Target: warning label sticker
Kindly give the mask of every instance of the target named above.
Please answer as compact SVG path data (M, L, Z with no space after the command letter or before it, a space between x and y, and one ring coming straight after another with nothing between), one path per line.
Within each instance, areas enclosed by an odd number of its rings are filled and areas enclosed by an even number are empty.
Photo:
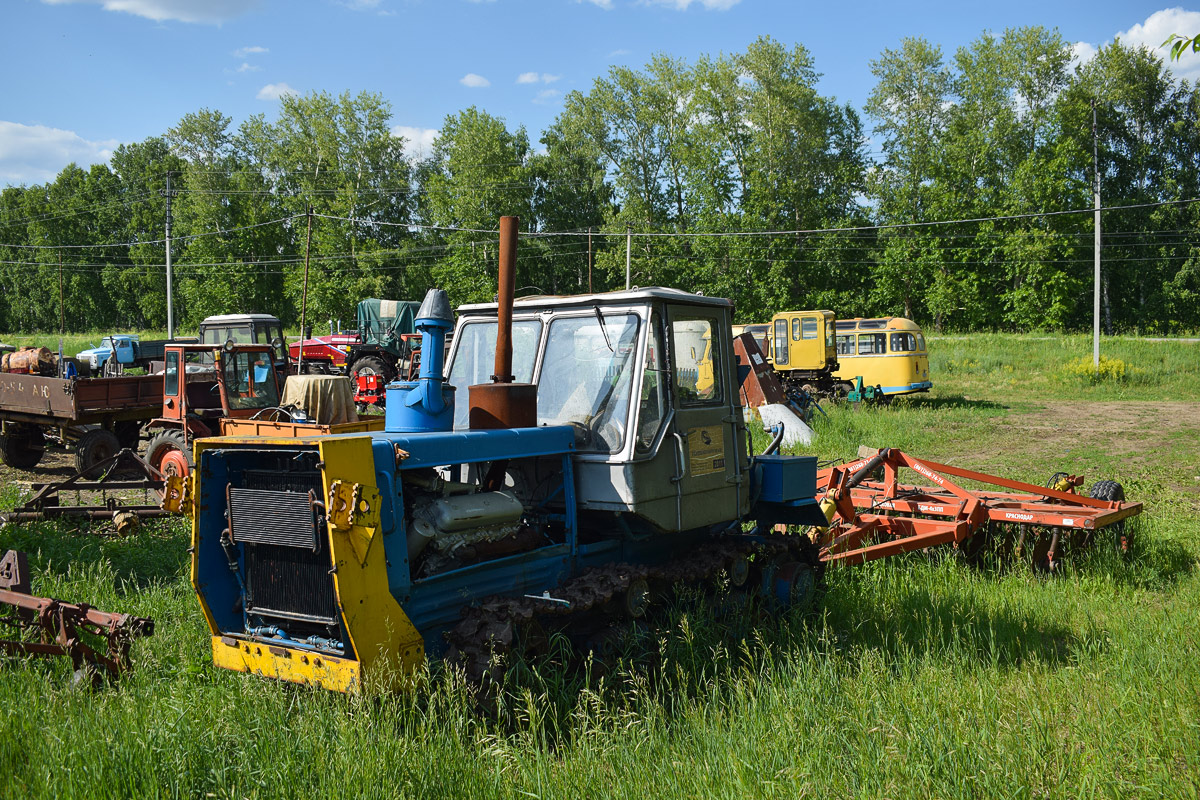
M689 429L687 433L689 476L696 477L725 471L725 458L722 426L706 426Z

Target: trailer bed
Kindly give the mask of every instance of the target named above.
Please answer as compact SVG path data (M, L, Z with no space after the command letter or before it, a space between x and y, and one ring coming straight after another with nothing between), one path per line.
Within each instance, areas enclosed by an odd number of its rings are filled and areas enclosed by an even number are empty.
M44 425L75 425L101 423L106 421L143 420L154 418L161 413L163 398L163 377L159 375L137 375L102 378L58 378L25 374L3 373L0 377L0 419Z

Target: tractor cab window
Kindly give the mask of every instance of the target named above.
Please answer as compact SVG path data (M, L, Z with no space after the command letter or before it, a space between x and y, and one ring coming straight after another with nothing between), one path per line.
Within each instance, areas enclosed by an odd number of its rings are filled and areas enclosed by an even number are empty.
M886 353L886 342L887 334L883 333L858 334L858 355L877 355Z
M825 344L826 348L835 348L835 333L832 325L827 323L825 327Z
M718 324L715 319L696 317L692 318L675 318L672 323L672 332L674 347L675 382L680 405L714 404L722 402L722 388L720 379L722 372L721 355L713 349L714 332ZM786 337L786 321L780 320L784 325L784 333ZM788 347L785 339L782 348Z
M637 425L636 452L642 454L650 452L667 412L668 399L667 394L667 377L661 333L661 318L657 312L652 317L647 342L641 389L641 397Z
M891 333L890 340L891 352L898 353L915 351L917 347L916 337L910 333Z
M270 351L240 352L225 356L222 360L224 379L230 409L266 408L279 406L279 399L274 372L273 361Z
M802 338L801 333L801 321L798 317L792 320L792 340L798 341Z
M556 425L569 424L575 427L577 447L582 452L619 452L624 444L637 352L638 318L630 313L610 314L597 313L589 316L556 318L550 323L538 385L538 425Z
M855 347L855 338L854 334L840 334L836 336L836 351L839 356L852 356L856 354Z
M801 339L814 339L818 338L818 328L817 319L813 317L806 317L801 320Z
M164 394L168 396L175 396L179 394L179 355L178 351L168 351L165 356L164 383Z
M495 365L495 351L498 323L494 319L464 324L457 336L459 340L447 379L456 389L454 426L456 430L469 428L468 386L491 383ZM541 320L514 320L512 324L512 341L513 351L512 366L515 382L531 384L542 326Z

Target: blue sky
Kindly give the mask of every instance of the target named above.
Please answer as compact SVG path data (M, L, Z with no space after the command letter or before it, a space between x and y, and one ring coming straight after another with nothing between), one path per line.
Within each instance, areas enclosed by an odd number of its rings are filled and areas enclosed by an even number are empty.
M907 3L866 1L825 3L743 0L3 0L0 15L9 72L0 95L0 185L44 182L71 161L87 164L105 161L114 146L162 134L185 114L205 107L225 112L238 124L256 112L273 118L281 91L380 92L392 105L395 130L426 146L445 116L473 104L506 119L511 129L524 124L534 141L558 113L564 93L586 89L613 64L641 67L658 51L691 61L703 53L738 52L764 33L788 45L802 43L813 53L824 93L861 108L873 85L868 62L907 36L923 36L950 53L985 31L1032 24L1058 28L1084 58L1115 37L1156 47L1172 32L1200 33L1200 10L1134 0ZM1200 78L1200 56L1189 56L1175 68L1182 77Z

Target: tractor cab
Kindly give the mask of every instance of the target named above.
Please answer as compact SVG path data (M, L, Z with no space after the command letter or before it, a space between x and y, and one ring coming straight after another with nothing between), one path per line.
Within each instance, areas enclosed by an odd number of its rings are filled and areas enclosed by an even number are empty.
M749 501L748 456L730 332L732 306L728 300L698 296L665 287L574 297L519 298L514 302L512 321L513 371L515 382L537 384L537 426L569 425L575 432L576 497L582 514L606 515L631 532L694 530L729 519L729 508L746 508ZM470 385L490 382L497 334L497 306L480 304L461 307L447 380L463 394ZM455 408L455 429L469 428L467 403Z
M148 427L158 430L147 446L146 456L151 465L167 474L187 475L191 467L191 443L193 439L217 435L225 418L247 419L279 407L281 392L274 362L275 352L270 346L259 344L238 344L231 340L219 348L208 344L173 344L165 347L164 356L162 415L150 423Z

